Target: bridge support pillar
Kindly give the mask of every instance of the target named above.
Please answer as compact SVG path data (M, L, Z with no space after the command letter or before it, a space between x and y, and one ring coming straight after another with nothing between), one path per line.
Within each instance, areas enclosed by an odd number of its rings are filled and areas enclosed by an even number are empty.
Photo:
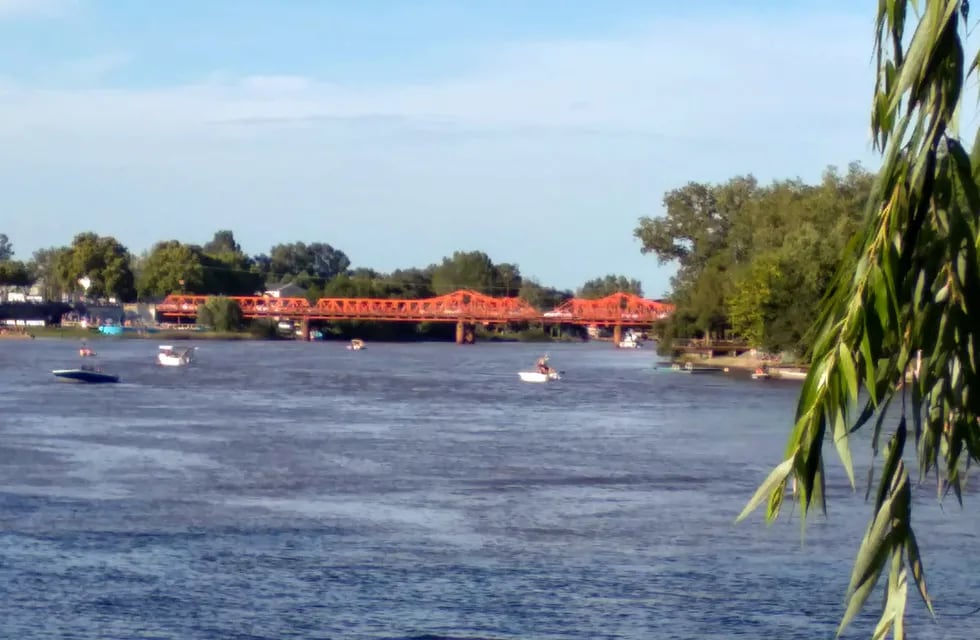
M622 340L622 326L617 324L613 329L613 340L614 346L618 348Z
M301 340L308 341L310 338L310 327L308 319L302 319L299 324L301 335Z
M475 329L474 325L466 323L462 321L457 321L455 339L456 344L475 344Z

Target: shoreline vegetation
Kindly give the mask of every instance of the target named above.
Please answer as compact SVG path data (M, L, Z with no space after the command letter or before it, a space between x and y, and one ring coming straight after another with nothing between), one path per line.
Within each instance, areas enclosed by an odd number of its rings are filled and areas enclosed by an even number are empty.
M145 326L154 339L242 340L292 338L270 321L246 319L234 296L263 296L302 298L312 302L324 298L428 299L463 289L499 298L518 298L540 311L552 310L572 298L597 299L619 292L643 296L641 281L612 273L586 281L576 291L548 286L523 273L516 263L495 262L482 250L457 251L427 266L398 269L385 273L364 267L354 267L350 258L341 250L323 242L276 244L265 253L251 255L243 250L230 229L216 231L210 241L200 245L165 239L137 256L115 238L86 231L75 236L70 245L39 250L27 261L15 260L13 244L0 232L0 298L9 303L69 304L78 311L62 314L61 320L102 324L106 318L96 312L89 316L86 307L113 306L136 302L150 305L174 292L209 296L208 301L197 308L195 322L209 331L171 332L158 325L172 319L167 317L109 318L107 324L122 324L125 338L138 337ZM374 342L454 341L456 328L447 323L384 323L365 321L346 321L308 327L327 340L361 339ZM585 327L543 327L523 322L497 327L476 327L475 336L479 342L571 342L588 339ZM27 327L35 336L89 338L96 334L76 330Z
M100 333L96 327L64 326L49 326L11 328L0 334L0 338L10 340L43 338L73 340L102 340L106 339L172 341L202 340L249 341L302 341L297 338L264 330L247 329L236 331L218 331L206 329L178 329L128 330L119 335L108 335ZM579 336L564 334L554 336L545 330L534 328L518 331L488 331L478 327L476 335L477 341L493 343L516 342L576 343L589 341ZM453 339L448 336L419 334L414 336L404 335L371 337L372 342L406 343L415 342L449 342ZM314 342L346 342L351 339L346 332L337 333L325 332L325 338ZM591 338L592 341L609 342L603 338Z

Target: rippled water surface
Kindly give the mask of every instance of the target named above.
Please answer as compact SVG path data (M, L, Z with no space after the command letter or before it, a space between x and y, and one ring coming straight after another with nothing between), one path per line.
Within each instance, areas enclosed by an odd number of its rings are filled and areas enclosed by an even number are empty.
M550 345L552 364L565 371L565 380L549 385L521 384L515 372L533 363L540 347L521 345L372 344L363 352L350 352L332 343L199 343L198 363L182 370L155 366L155 342L116 340L95 342L102 366L123 376L119 385L72 385L54 381L49 370L77 364L76 345L66 341L0 342L0 638L831 638L842 611L842 597L869 508L834 463L829 470L830 517L811 520L802 545L798 521L786 519L767 529L757 517L736 526L732 521L760 481L780 458L798 387L727 376L689 376L656 369L652 351L617 351L606 345ZM939 617L934 623L911 595L909 625L914 638L974 639L980 617L964 615L980 605L977 499L969 495L965 512L951 500L940 510L930 486L917 492L916 519ZM867 467L867 442L855 442L859 478ZM846 637L869 637L868 619L856 623Z

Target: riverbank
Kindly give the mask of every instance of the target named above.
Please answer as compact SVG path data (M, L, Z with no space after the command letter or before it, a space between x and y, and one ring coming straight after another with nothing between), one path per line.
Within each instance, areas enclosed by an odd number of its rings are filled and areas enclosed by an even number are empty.
M759 369L768 367L771 377L781 379L799 379L808 371L808 366L802 363L782 362L777 362L744 354L736 357L724 356L707 359L692 355L682 356L673 362L682 366L689 363L693 366L726 370L750 374Z

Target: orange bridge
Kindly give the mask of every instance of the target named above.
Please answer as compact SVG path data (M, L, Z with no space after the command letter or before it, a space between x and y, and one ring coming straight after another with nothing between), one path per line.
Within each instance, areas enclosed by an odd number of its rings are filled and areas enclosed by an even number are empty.
M398 322L457 322L459 339L465 325L522 322L550 324L603 325L613 327L617 335L621 327L648 326L673 312L673 305L625 293L618 293L599 299L571 299L550 311L542 312L521 299L514 297L498 298L467 290L461 290L446 295L423 299L322 298L314 303L304 298L278 298L270 296L234 296L228 297L237 302L246 318L265 318L299 321L305 325L310 321L339 321L348 320ZM198 306L206 302L210 296L172 294L156 305L156 312L162 318L196 318Z

